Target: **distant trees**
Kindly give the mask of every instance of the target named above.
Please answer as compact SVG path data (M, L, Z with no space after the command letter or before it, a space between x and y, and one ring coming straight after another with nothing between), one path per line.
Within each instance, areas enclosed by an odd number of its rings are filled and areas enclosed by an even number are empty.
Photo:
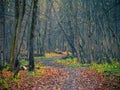
M120 11L120 0L1 0L0 5L0 70L7 63L16 73L19 67L19 61L24 55L25 59L29 59L29 70L33 70L34 68L34 54L41 55L39 56L44 56L46 51L47 52L52 52L56 50L65 51L69 51L71 52L73 56L77 57L79 62L81 63L85 63L98 62L98 63L105 62L111 63L111 59L116 59L120 60L120 28L119 30L120 24L120 17L119 19L120 14L119 9Z
M63 17L63 21L62 19L60 23L59 21L59 27L61 27L61 29L66 37L69 45L70 46L74 56L76 56L78 57L78 61L82 63L91 63L92 61L99 62L105 62L105 61L109 63L111 62L110 58L116 58L120 59L119 55L120 51L118 51L119 49L119 39L118 39L119 35L116 34L119 33L119 29L115 28L118 27L117 21L118 22L119 22L118 18L119 13L115 10L120 8L120 5L118 5L119 1L113 0L104 1L104 0L99 1L93 0L88 1L86 0L72 0L66 1L62 0L61 2L59 13L63 13L61 14L63 15L59 14L58 17ZM118 41L115 41L115 37L117 40ZM111 6L112 8L110 11ZM116 8L113 8L114 6ZM116 5L117 3L117 7ZM117 17L118 19L116 19ZM115 23L117 24L114 24ZM118 33L115 33L116 32ZM75 52L75 55L74 54ZM116 56L118 57L115 57Z
M0 17L1 17L0 21L1 21L0 25L3 25L0 27L2 27L0 34L1 34L0 37L1 35L0 44L1 48L0 63L1 61L0 66L2 67L3 65L3 60L4 62L4 63L8 63L11 70L14 70L16 74L19 70L19 55L20 55L23 42L24 36L25 38L26 29L29 17L31 15L30 11L31 13L31 5L30 7L31 2L29 0L28 2L24 0L7 1L3 0L0 4L0 7L2 7L0 10L1 14ZM12 19L9 18L10 16ZM11 25L11 26L9 25L10 23ZM8 21L10 21L11 19L11 22ZM6 51L5 53L4 51L5 51ZM3 55L3 51L4 53ZM14 12L11 12L12 11ZM8 20L7 19L8 17ZM12 22L14 23L11 23Z

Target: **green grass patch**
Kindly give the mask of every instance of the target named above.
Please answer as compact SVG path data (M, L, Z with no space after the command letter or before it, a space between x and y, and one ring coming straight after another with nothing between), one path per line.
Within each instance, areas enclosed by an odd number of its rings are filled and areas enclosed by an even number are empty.
M28 65L28 61L26 60L20 60L20 67L22 67Z
M28 71L27 74L29 76L39 76L43 75L43 71L46 67L47 68L49 67L45 66L41 63L35 65L35 70L33 71Z
M82 68L83 67L93 69L98 71L99 72L109 76L110 75L120 76L120 63L114 60L113 61L111 64L105 63L101 64L93 63L91 65L89 64L80 64L77 60L77 58L66 58L68 59L63 59L57 60L53 63L55 63L69 67L74 68Z
M33 71L29 71L28 70L27 75L34 76L35 76L35 72Z
M61 55L53 52L50 53L45 53L45 57L48 58L50 58L59 56Z
M45 66L41 63L39 63L35 65L35 68L48 68L48 66Z
M102 64L91 63L93 64L90 66L90 69L94 69L100 72L100 73L104 73L104 74L109 76L110 75L115 75L120 76L120 63L118 62L113 61L111 64L106 63Z
M51 52L49 53L45 53L45 56L37 56L33 58L38 59L50 58L57 57L61 55L62 54L53 53L55 52ZM63 54L66 54L64 51Z
M47 57L44 56L35 56L34 58L35 60L39 59L43 59Z
M77 58L66 58L68 59L63 59L57 60L53 63L55 63L65 66L72 68L78 68L85 67L89 67L89 65L87 64L80 64L77 60Z
M39 76L39 77L43 75L42 70L43 69L39 69L39 70L32 71L28 71L27 74L29 76L33 76L34 77Z

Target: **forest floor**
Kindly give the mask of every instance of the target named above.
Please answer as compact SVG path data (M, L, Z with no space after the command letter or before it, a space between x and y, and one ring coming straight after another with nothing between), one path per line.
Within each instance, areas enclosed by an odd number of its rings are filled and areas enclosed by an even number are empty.
M103 76L98 74L97 71L95 71L84 68L76 69L78 68L69 68L66 66L65 66L58 64L52 63L57 59L59 58L53 58L51 59L47 59L40 61L43 65L50 67L46 69L48 71L48 75L45 77L46 79L45 82L41 82L46 86L42 88L40 85L40 87L39 86L35 87L37 86L33 87L37 90L39 88L41 88L39 89L42 90L102 90L100 89L104 90L108 90L106 89L110 90L106 87L102 88L103 86L102 81L103 83ZM46 81L47 79L48 81L47 83ZM39 83L39 81L37 82ZM39 85L41 84L37 84Z
M110 82L108 81L104 75L99 73L95 70L93 70L86 68L83 67L79 68L70 68L66 66L64 66L53 62L63 57L65 56L63 55L62 55L60 56L49 58L36 59L35 62L37 64L39 64L36 68L34 73L28 73L28 71L26 70L21 70L19 73L19 75L14 83L11 84L8 88L8 90L120 90L118 83L117 83L118 87L117 88L113 87L111 88L111 82L114 79L112 77ZM39 67L39 65L42 65L42 67ZM116 86L116 82L113 82L112 83L115 83Z

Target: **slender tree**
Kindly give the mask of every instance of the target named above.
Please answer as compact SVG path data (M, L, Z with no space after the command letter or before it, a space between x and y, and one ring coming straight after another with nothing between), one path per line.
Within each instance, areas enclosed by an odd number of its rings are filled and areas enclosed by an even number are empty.
M33 7L32 16L31 27L30 36L29 49L29 69L30 71L34 70L34 47L33 49L34 45L34 40L35 28L36 22L37 8L38 0L34 0L33 3Z
M2 68L4 65L5 59L4 61L5 58L5 54L4 56L5 52L5 7L6 1L5 0L1 0L0 3L0 70L1 72Z

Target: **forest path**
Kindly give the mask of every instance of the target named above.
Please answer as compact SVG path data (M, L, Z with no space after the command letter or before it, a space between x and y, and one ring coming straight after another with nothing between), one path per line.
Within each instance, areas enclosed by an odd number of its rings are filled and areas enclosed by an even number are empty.
M99 75L97 71L92 70L84 68L69 68L65 66L59 65L55 63L52 63L55 61L63 57L64 56L59 57L47 58L36 60L36 63L42 63L44 65L50 67L46 69L46 76L44 77L43 78L49 81L47 82L42 81L42 79L39 79L37 84L37 88L35 85L34 89L37 90L108 90L108 89L104 87L103 89L103 83L102 85L103 80L102 79L103 77ZM44 87L41 87L41 82L42 84Z
M58 57L45 58L37 59L35 61L36 64L41 63L45 66L57 68L64 68L64 66L55 64L54 61L58 60L66 56L64 55L62 55Z

